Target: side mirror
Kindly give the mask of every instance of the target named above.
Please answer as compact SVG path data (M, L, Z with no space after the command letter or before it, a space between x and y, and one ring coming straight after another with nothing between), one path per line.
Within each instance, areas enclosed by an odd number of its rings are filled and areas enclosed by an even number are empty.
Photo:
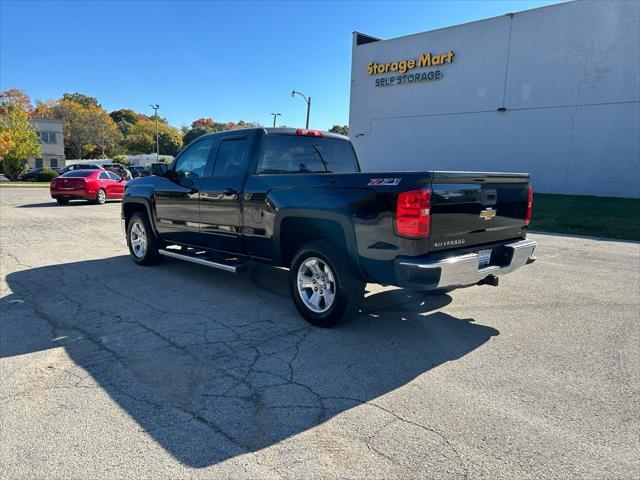
M153 163L151 166L151 175L161 176L165 176L168 172L168 168L167 164L163 163Z
M183 177L184 178L180 178L180 185L181 185L187 188L192 189L194 186L194 181L191 179Z

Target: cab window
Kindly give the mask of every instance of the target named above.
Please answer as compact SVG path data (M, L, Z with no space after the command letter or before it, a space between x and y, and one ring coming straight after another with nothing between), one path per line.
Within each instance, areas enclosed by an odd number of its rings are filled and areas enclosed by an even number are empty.
M214 139L205 139L195 144L182 154L176 161L175 168L175 172L180 174L187 178L194 177L201 177L205 174L208 158Z
M244 163L247 145L247 137L242 138L235 138L223 140L220 145L216 159L213 173L214 177L228 177L237 175L241 173Z

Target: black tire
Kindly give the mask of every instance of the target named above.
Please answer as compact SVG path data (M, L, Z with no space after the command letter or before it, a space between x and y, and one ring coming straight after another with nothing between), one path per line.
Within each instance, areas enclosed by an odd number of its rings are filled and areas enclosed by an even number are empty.
M61 198L57 198L56 200L58 204L63 205L67 205L69 203L69 199Z
M324 240L308 242L295 254L290 267L290 290L295 305L298 310L309 323L319 327L331 327L342 321L347 320L357 313L363 298L365 282L361 279L355 267L347 255L342 249L336 248ZM314 273L302 265L309 260L313 262L313 258L317 259L326 264L334 279L331 287L335 289L332 302L326 311L318 312L311 309L303 299L303 295L313 294L312 288L304 289L302 294L298 287L298 278L301 268L309 273ZM319 308L326 308L327 303L320 303ZM314 276L312 274L309 278L313 280Z
M103 189L99 189L96 195L96 198L94 202L95 203L100 205L106 203L106 191Z
M127 224L127 244L132 258L137 264L146 266L158 264L163 260L163 256L159 254L160 242L152 228L147 215L145 212L135 212L130 218ZM136 225L138 225L144 230L146 242L143 254L139 254L139 250L136 250L132 244L132 230L137 229ZM138 237L137 233L134 237Z

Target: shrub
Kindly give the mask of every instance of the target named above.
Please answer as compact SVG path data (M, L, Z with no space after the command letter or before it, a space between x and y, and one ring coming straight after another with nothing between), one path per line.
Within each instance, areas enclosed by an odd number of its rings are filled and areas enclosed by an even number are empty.
M112 161L114 163L118 163L123 165L126 167L130 167L131 163L125 155L117 155L113 156Z
M47 165L43 167L43 169L38 173L37 177L37 181L40 182L49 182L54 178L58 177L59 175L58 173L52 170L50 166Z
M25 173L30 169L26 160L19 160L12 158L6 157L2 159L2 166L3 174L7 176L11 180L17 180L21 174Z

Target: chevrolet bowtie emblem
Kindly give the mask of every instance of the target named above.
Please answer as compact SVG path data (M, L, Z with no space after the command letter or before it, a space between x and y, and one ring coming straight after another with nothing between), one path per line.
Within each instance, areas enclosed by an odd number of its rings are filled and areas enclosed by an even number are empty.
M497 213L497 211L492 209L493 208L488 208L486 209L481 211L479 217L485 220L489 220L495 217Z

